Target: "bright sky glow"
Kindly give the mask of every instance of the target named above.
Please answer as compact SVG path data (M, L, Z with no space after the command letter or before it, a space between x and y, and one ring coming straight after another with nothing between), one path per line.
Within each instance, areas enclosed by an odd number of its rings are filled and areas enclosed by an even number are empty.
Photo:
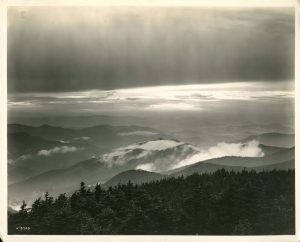
M31 93L10 95L8 103L9 108L17 108L22 106L22 108L47 107L54 107L58 105L75 105L79 108L87 107L106 110L107 109L139 110L148 111L200 111L209 105L214 105L221 102L232 101L246 101L269 102L274 102L286 99L290 99L294 98L294 91L288 84L283 85L266 82L244 82L236 83L207 84L189 85L162 86L108 90L95 90L75 92L39 93Z

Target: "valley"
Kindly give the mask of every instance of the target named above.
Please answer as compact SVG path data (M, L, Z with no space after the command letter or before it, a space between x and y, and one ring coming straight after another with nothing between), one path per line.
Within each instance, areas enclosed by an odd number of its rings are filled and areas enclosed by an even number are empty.
M23 200L30 202L47 192L54 196L64 192L69 193L73 191L79 183L83 181L93 187L97 184L107 187L130 182L137 184L159 180L171 177L188 176L194 173L203 174L211 174L221 169L234 172L251 171L286 170L295 168L295 159L294 139L292 134L272 133L266 133L246 138L240 141L229 143L222 142L208 149L180 141L153 128L138 126L120 126L102 125L79 129L69 129L48 125L32 126L12 124L8 126L8 156L9 160L8 164L9 200L14 207Z

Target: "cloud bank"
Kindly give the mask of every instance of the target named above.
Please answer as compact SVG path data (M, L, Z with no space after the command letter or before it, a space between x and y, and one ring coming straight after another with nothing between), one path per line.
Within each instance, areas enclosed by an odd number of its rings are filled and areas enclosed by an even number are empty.
M51 149L47 150L42 150L37 153L38 156L51 156L57 154L63 154L73 152L75 152L83 149L82 147L66 146L62 146L60 147L55 147Z
M147 171L152 171L150 172L154 171L158 171L157 170L158 167L153 163L145 163L147 164L142 164L137 166L135 169L139 170L139 169Z
M143 170L159 172L193 164L197 162L208 160L214 158L229 156L244 157L261 157L265 155L259 146L259 142L257 140L253 140L246 143L226 143L222 142L205 150L190 144L172 140L156 140L154 141L150 141L118 148L109 153L104 154L100 158L100 160L105 162L108 167L119 166L124 166L133 162L136 164L134 169L143 169Z
M207 150L202 151L181 161L177 164L175 164L173 168L176 168L184 166L193 164L200 161L203 161L215 158L223 157L227 156L248 157L263 157L264 155L263 151L262 150L259 146L259 142L255 140L252 140L247 143L243 144L244 143L225 143L223 142L219 143L215 146L211 147Z
M116 135L119 136L147 136L145 137L157 135L159 133L148 131L135 131L131 132L121 132Z
M18 163L16 162L21 162L32 158L32 155L28 154L24 154L15 159L8 159L8 164L13 164L11 165Z
M8 95L8 106L9 110L14 110L19 113L25 110L32 112L44 112L44 110L52 110L56 114L60 108L63 113L70 112L79 112L83 113L92 112L109 112L132 111L153 112L170 111L195 112L209 110L213 107L221 106L225 103L231 103L240 101L245 102L259 102L265 104L270 104L286 102L294 98L294 89L293 82L274 83L264 82L234 82L230 83L183 85L157 86L150 87L118 89L106 91L104 90L96 90L73 92L43 93L32 93L14 94Z
M143 166L137 169L145 169L149 170L158 171L157 168L159 168L159 171L169 169L173 163L181 160L189 155L193 154L193 146L185 144L181 142L173 140L161 139L149 141L118 148L109 153L104 154L99 158L106 163L108 167L116 166L123 166L129 164L133 162Z

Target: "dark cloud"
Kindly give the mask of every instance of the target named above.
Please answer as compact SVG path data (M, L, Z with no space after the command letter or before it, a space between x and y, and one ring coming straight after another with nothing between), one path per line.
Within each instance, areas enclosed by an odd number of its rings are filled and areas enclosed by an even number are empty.
M64 91L96 89L112 89L128 87L202 83L255 80L273 81L294 79L294 9L214 9L162 7L158 8L94 7L71 8L11 7L8 14L8 92L33 92Z

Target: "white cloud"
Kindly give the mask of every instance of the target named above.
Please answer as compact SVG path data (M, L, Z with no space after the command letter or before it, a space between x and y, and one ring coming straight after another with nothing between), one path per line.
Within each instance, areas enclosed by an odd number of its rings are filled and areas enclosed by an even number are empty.
M229 83L183 85L159 86L119 89L104 91L106 90L94 90L73 92L51 93L30 93L14 95L10 95L9 107L32 104L43 106L55 106L59 104L64 105L81 105L81 109L86 108L85 104L91 105L92 110L111 110L112 106L116 109L126 110L125 109L153 111L200 111L206 109L208 104L221 104L227 101L248 101L271 102L276 102L294 97L294 93L293 86L288 82L284 82L286 84L265 82L233 82Z
M139 148L144 150L153 151L165 150L166 149L173 148L175 147L183 144L184 143L172 140L155 140L153 141L149 141L142 144L137 148Z
M155 140L123 147L117 148L113 152L102 155L100 159L106 163L109 168L115 165L122 166L133 160L140 162L134 169L140 169L159 172L192 164L198 162L210 159L228 156L245 157L261 157L265 155L259 146L259 142L255 140L250 141L246 143L225 143L223 142L204 150L192 145L172 140ZM164 152L169 149L170 152Z
M110 167L114 165L123 165L127 163L129 161L133 159L138 159L142 160L148 156L150 156L156 152L162 151L168 149L177 147L183 144L184 143L172 140L155 140L153 141L149 141L118 148L109 153L107 153L101 156L101 159ZM157 159L152 162L160 163L158 162L162 160L161 159ZM139 153L135 153L134 151L139 151Z
M25 154L23 155L22 155L15 159L8 159L8 163L13 165L14 164L15 164L20 161L24 161L29 159L33 157L29 154Z
M21 160L22 161L29 159L32 157L30 154L26 154L24 155L23 155L17 158L17 161Z
M11 202L11 200L8 205L10 207L14 210L17 211L19 211L21 208L22 203L15 201Z
M55 147L51 149L47 150L42 150L37 153L37 155L42 156L50 156L56 154L62 154L66 153L75 152L79 150L80 150L84 149L81 147L77 148L79 147L69 146L63 146L59 147Z
M147 100L161 100L166 102L171 101L178 101L183 103L181 104L188 104L184 101L191 101L191 103L199 101L203 102L220 100L256 100L260 97L264 97L266 96L271 97L281 95L286 98L295 96L293 90L285 90L280 86L277 88L276 84L263 82L233 82L231 83L207 84L184 85L162 86L123 89L115 90L107 99L115 99L135 98Z
M31 102L27 101L8 101L8 105L11 106L26 106L33 105Z
M117 136L153 136L158 134L159 133L148 131L135 131L131 132L122 132L117 134Z
M153 171L157 170L155 164L151 163L147 163L145 164L141 164L136 167L137 171L139 169L149 171Z
M194 110L200 110L200 108L195 106L195 105L187 103L179 102L181 103L165 103L149 105L147 108L147 109L158 110L156 111L162 110L160 111L173 110L183 110L181 111L187 110L185 111Z
M197 162L215 158L223 157L227 156L248 157L261 157L265 155L259 146L259 142L255 140L252 140L245 144L241 143L219 143L215 146L211 147L207 150L202 151L198 153L183 160L177 164L176 165L175 163L173 168L176 168L192 164Z

